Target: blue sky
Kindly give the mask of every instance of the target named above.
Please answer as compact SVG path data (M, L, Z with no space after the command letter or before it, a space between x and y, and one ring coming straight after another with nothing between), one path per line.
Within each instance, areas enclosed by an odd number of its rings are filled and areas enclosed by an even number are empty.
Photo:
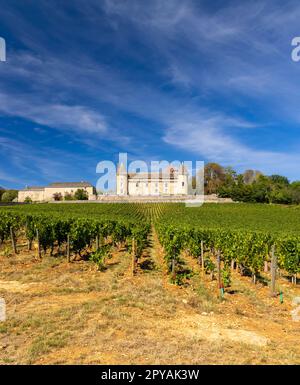
M45 1L0 0L0 36L6 39L8 61L0 63L0 186L21 188L28 185L41 185L54 181L86 180L97 184L96 164L102 160L117 160L118 152L128 152L130 159L155 160L193 160L216 161L226 166L230 165L239 171L249 168L259 169L267 174L278 173L288 176L291 180L300 179L300 96L300 62L291 61L291 39L300 35L300 1L183 1L101 0Z

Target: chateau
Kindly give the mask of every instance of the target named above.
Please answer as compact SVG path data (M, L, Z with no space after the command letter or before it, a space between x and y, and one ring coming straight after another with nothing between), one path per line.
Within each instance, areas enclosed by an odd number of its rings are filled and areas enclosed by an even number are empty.
M178 170L172 167L162 172L152 173L147 172L147 173L140 172L132 173L127 173L122 163L118 168L117 173L117 195L122 196L176 196L188 195L188 173L183 165L180 166Z
M66 194L70 194L73 195L78 189L82 189L87 192L89 200L96 199L95 190L91 184L87 182L67 182L63 183L52 183L45 187L34 186L28 187L24 189L19 191L18 196L18 202L25 202L26 198L30 198L34 202L53 201L55 194L60 194L63 200Z
M46 202L58 200L54 198L58 196L63 200L69 195L73 196L77 190L82 189L87 193L88 201L94 201L112 198L125 197L144 197L148 196L165 197L181 197L188 196L189 192L188 187L188 172L182 164L178 169L171 167L161 172L141 172L127 173L122 163L117 169L116 182L116 192L110 195L104 194L97 195L95 189L89 182L76 182L52 183L45 187L35 186L28 187L18 192L18 202L24 202L29 199L33 202Z

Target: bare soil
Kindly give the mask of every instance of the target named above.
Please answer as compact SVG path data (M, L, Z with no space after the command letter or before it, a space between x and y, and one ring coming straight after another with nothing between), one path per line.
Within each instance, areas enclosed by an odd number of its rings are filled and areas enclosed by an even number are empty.
M203 277L196 261L187 255L183 256L184 262L193 270L193 275L182 288L171 284L163 256L163 251L153 233L148 248L140 259L136 276L132 275L131 256L124 250L116 250L108 261L106 270L101 272L89 261L74 261L69 264L63 256L46 256L40 261L36 256L36 251L27 252L24 245L16 256L7 252L8 244L0 248L0 296L6 300L7 320L0 323L0 364L31 364L293 364L300 363L300 322L293 321L291 315L293 297L300 296L300 287L293 287L284 276L277 282L284 293L284 304L280 303L279 298L270 298L268 286L261 282L254 285L250 278L234 273L232 287L226 290L224 300L220 299L216 283L207 276Z

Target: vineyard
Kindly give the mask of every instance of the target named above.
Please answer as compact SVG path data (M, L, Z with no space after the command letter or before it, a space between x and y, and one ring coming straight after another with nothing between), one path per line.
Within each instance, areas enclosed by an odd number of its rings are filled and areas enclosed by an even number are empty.
M90 251L89 258L102 266L104 257L109 255L110 247L123 245L131 252L133 247L136 260L146 246L152 223L157 232L165 253L165 259L174 282L180 283L177 272L182 252L186 252L198 260L203 271L213 277L217 274L219 287L222 289L230 284L230 272L234 267L244 274L250 274L255 283L261 271L271 269L275 275L281 271L287 272L291 278L292 283L297 284L297 275L300 271L300 223L298 218L299 210L295 208L273 207L241 205L226 205L221 210L215 204L198 208L187 208L182 204L137 204L65 205L35 205L1 209L0 214L0 242L11 239L13 251L17 252L17 238L21 235L26 237L30 251L33 241L37 242L38 255L49 253L53 256L53 250L57 247L59 254L63 249L69 260L71 254L80 256L85 249ZM273 282L273 291L275 296L275 287Z
M205 272L212 275L217 274L220 288L230 285L230 271L234 268L238 269L242 274L250 274L255 282L261 271L267 272L270 268L273 274L272 291L275 296L275 276L282 271L287 272L291 279L292 283L297 284L297 275L300 271L300 244L298 210L289 210L279 207L270 208L263 206L241 206L227 205L219 211L216 206L209 210L207 207L200 208L186 209L179 205L175 207L167 207L157 226L160 241L166 251L167 258L175 264L180 260L180 255L184 250L197 259Z
M0 291L5 282L1 278L16 277L24 287L32 280L45 283L45 293L49 291L60 298L63 290L70 294L65 301L72 301L83 293L82 302L91 297L91 303L97 303L97 309L114 324L114 315L109 315L112 308L119 312L117 305L122 307L125 296L131 298L117 318L121 321L127 313L127 307L149 309L148 317L155 317L153 302L158 310L163 302L170 313L172 305L178 309L190 302L189 309L197 309L198 301L205 316L210 308L220 313L236 311L238 319L245 313L237 307L236 303L243 303L246 309L250 300L254 314L264 311L266 317L281 317L288 318L294 296L298 294L300 267L300 224L298 207L291 207L251 204L207 204L201 207L189 208L180 203L122 203L92 204L35 204L0 208L0 256L3 268L0 279ZM54 283L49 279L56 272L48 266L61 270ZM64 271L68 272L67 287L61 284ZM46 352L53 352L53 346L46 348L38 344L38 348ZM35 361L39 355L30 350L30 360ZM27 327L22 323L16 333L22 333ZM111 294L105 307L102 296ZM39 293L30 300L34 303L43 294ZM19 321L14 320L10 330L14 330ZM113 293L116 289L121 293L121 299ZM236 339L235 334L226 329L226 333ZM56 336L57 319L52 334ZM173 314L185 314L179 309ZM144 324L144 318L139 318L140 325ZM29 294L23 294L26 303ZM173 363L171 359L160 362ZM65 316L59 312L58 319ZM74 333L78 326L73 325ZM25 325L30 321L26 317ZM276 306L281 306L279 313Z
M137 258L145 246L150 228L150 223L146 221L139 223L144 217L133 205L130 209L123 206L106 205L101 207L102 211L95 214L94 210L82 212L76 210L71 206L67 207L62 212L56 211L50 206L39 208L28 213L23 210L4 210L0 215L0 239L1 243L10 238L14 253L17 253L17 241L18 237L23 236L27 239L28 247L30 251L35 240L37 244L38 255L40 258L49 252L52 257L55 247L58 251L58 254L65 253L70 262L71 254L80 256L84 250L89 250L89 258L100 266L99 268L103 267L104 258L109 256L111 247L124 245L131 250L134 242L134 250Z

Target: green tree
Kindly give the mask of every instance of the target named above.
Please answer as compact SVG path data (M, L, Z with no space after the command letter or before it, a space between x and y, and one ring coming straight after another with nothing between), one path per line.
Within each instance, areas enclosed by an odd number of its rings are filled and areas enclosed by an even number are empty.
M300 204L300 181L295 181L290 184L289 188L292 201L293 204Z
M292 188L299 188L300 190L300 181L295 181L291 183L290 186Z
M16 199L18 195L18 191L16 190L7 190L2 194L1 201L4 202L11 202L15 199Z
M225 168L224 169L225 176L224 179L224 184L227 186L234 186L232 185L236 184L237 178L237 174L235 170L230 166L229 166Z
M205 193L208 194L212 194L217 193L218 189L224 184L225 178L225 171L223 167L217 163L207 163L204 168L204 183Z
M2 197L2 196L5 191L6 190L2 187L0 187L0 202Z
M74 195L75 200L88 200L88 193L83 189L77 189Z
M271 175L270 178L271 183L277 185L287 186L289 185L289 181L287 177L279 175Z

